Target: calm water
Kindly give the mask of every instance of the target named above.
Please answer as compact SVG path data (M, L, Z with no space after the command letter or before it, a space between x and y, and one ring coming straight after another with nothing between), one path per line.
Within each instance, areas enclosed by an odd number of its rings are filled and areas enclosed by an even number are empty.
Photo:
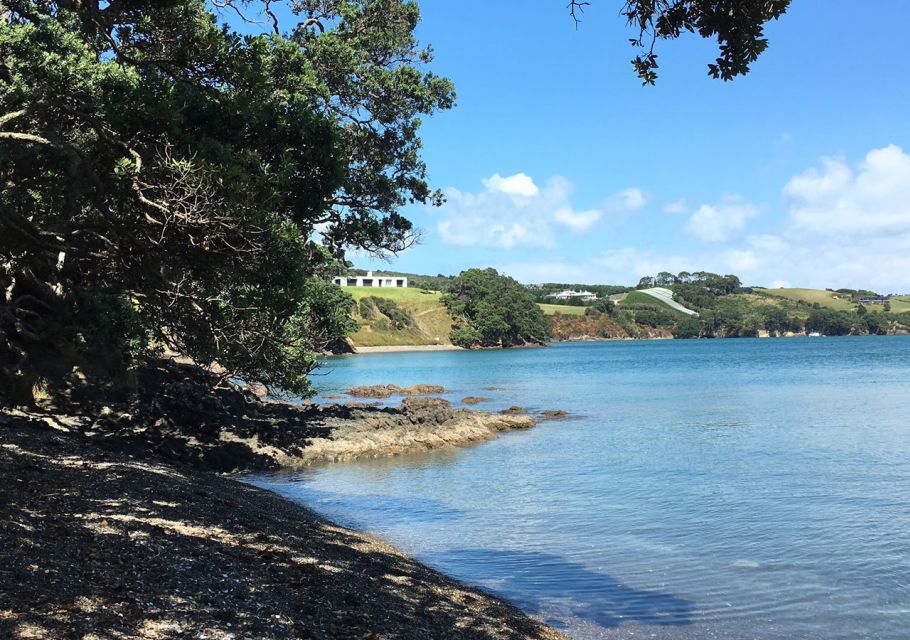
M454 402L469 394L490 397L483 409L496 410L515 404L534 410L566 409L576 416L468 449L386 460L332 465L289 477L258 478L255 482L298 500L343 523L374 532L435 567L508 598L527 611L578 638L854 638L905 639L910 637L910 337L874 337L566 344L539 350L367 355L333 360L319 383L326 396L356 384L428 382L446 385Z

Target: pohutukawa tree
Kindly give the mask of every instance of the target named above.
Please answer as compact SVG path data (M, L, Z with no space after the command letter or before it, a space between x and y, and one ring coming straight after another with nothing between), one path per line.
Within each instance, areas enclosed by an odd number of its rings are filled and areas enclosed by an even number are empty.
M676 39L687 33L694 33L704 38L718 40L719 54L714 62L708 64L708 72L711 77L727 81L749 72L750 66L769 45L764 33L765 24L782 16L789 7L790 0L625 0L621 13L638 34L629 41L639 52L632 61L633 68L644 83L653 85L657 78L658 63L656 49L658 41ZM584 11L593 1L600 5L605 4L604 0L570 0L568 9L578 24Z
M218 362L228 374L303 394L317 353L341 339L350 328L350 300L325 279L349 247L376 252L397 252L413 242L412 226L398 211L408 202L438 202L441 196L429 188L418 135L420 116L453 106L452 83L427 71L433 52L420 47L412 34L420 16L416 4L405 0L111 0L0 0L0 403L26 401L37 382L53 387L76 377L115 380L158 349L169 347L206 366ZM631 43L644 49L632 64L645 83L656 80L654 43L689 32L718 39L722 53L708 72L725 80L744 73L766 46L762 26L785 12L790 0L629 0L621 11L640 33ZM576 18L587 2L569 3ZM244 32L224 26L228 15Z
M420 17L416 3L400 0L211 0L8 0L0 5L0 404L27 400L36 382L54 386L75 379L115 380L158 349L169 347L203 365L219 364L231 375L303 394L317 353L342 338L349 329L350 299L326 279L348 248L395 253L413 240L412 225L398 213L403 204L440 199L428 186L418 133L421 115L453 106L453 84L426 71L433 53L419 45L412 35ZM240 34L226 24L246 24Z

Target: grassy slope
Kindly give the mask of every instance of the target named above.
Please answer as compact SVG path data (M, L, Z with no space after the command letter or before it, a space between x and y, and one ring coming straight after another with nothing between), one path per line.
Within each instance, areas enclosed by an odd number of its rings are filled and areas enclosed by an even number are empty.
M901 296L892 298L891 303L892 312L897 313L903 313L910 312L910 296Z
M365 319L355 312L354 318L360 323L361 329L351 337L354 346L404 346L450 344L449 336L452 326L452 319L442 304L440 292L427 293L415 288L390 288L346 287L344 289L358 302L365 297L372 296L392 300L412 317L418 326L418 330L398 330L385 326L382 318L370 320ZM563 305L541 304L542 311L549 316L558 313L564 315L584 315L585 307Z
M576 306L552 304L539 304L538 306L543 310L546 315L553 315L557 313L564 315L584 315L586 307Z
M345 287L344 289L357 301L368 296L373 296L392 300L412 317L418 326L417 330L398 330L380 326L374 320L365 320L355 313L354 317L361 325L361 329L351 337L354 346L399 346L451 344L448 337L452 327L452 321L440 300L441 294L437 292L428 293L415 288L389 288Z
M855 308L849 296L823 290L800 288L778 288L776 289L766 289L762 290L771 295L795 301L802 300L811 303L817 303L824 307L839 310L849 311Z
M673 308L661 300L657 298L640 291L633 291L622 295L617 303L621 306L625 304L639 304L650 305L672 313L678 316L685 315Z
M852 311L855 307L849 296L825 290L801 288L783 288L779 289L761 289L769 295L796 301L802 300L810 303L817 303L824 307L837 310ZM891 304L892 312L897 313L910 312L910 296L899 296L892 299ZM867 305L867 311L883 311L883 305Z
M440 300L441 294L437 292L427 293L417 289L346 287L346 291L358 301L367 296L375 296L392 300L413 317L418 326L418 330L397 330L387 327L378 326L375 320L365 320L355 313L355 318L361 325L361 329L351 338L355 346L400 346L450 344L449 336L452 326L452 321ZM842 310L853 310L853 305L848 298L828 291L800 288L760 290L764 295L741 294L734 297L744 299L749 305L760 305L775 304L775 300L804 300L810 303L817 302L825 307ZM675 310L653 297L634 291L629 293L611 297L621 304L641 303L658 306L677 315ZM560 314L568 316L580 316L585 314L585 307L549 304L539 304L546 315ZM910 295L892 299L892 311L896 313L910 312ZM869 311L882 311L881 305L869 305Z

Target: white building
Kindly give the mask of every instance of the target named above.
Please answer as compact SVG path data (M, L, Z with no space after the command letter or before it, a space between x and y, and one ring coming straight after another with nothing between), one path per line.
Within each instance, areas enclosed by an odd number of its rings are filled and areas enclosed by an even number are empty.
M388 276L380 274L374 275L372 271L368 271L366 276L346 277L336 277L332 280L335 284L343 287L347 286L368 287L403 288L408 288L408 280L406 277L394 276Z
M576 291L567 290L547 296L562 301L573 299L577 299L586 302L596 301L597 297L595 293L588 291Z

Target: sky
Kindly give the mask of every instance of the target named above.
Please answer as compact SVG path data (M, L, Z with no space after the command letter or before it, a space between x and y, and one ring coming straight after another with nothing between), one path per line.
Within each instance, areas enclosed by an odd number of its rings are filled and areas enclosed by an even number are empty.
M426 119L422 132L431 183L447 194L442 208L411 206L404 212L423 232L423 243L387 261L354 255L355 267L449 275L471 267L494 267L524 283L563 282L628 285L660 271L709 271L738 274L749 285L869 288L881 292L910 293L910 49L903 26L910 20L910 1L888 0L860 3L843 0L794 0L788 13L767 28L770 45L748 75L727 83L707 77L706 66L716 55L716 44L691 35L658 45L660 76L656 87L643 87L628 63L635 53L617 0L592 0L577 30L566 10L566 0L423 0L419 38L437 52L431 70L454 80L458 95L457 108Z

